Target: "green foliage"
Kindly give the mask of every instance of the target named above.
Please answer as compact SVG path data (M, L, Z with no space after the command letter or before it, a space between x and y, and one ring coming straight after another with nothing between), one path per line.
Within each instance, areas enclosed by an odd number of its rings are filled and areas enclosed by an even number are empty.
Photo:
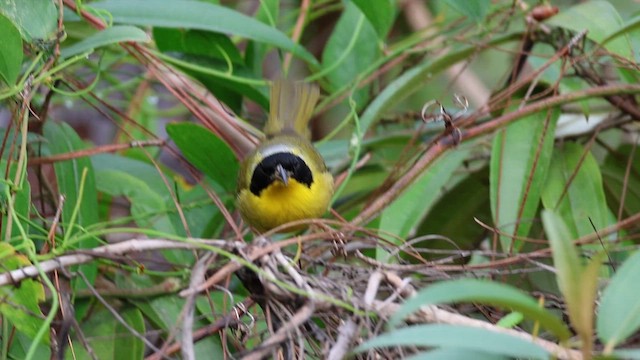
M637 296L634 295L634 284L640 274L640 252L636 251L633 255L628 258L619 269L606 288L603 294L598 308L597 329L598 335L606 345L608 352L621 343L640 328L640 302Z
M527 237L540 202L541 190L545 182L552 154L555 129L559 114L558 110L550 110L525 117L501 130L493 140L491 159L491 198L493 218L495 223L503 234L500 238L502 249L506 252L518 252L523 243L513 237ZM510 109L515 110L520 104Z
M167 126L167 132L188 160L195 166L223 187L228 193L234 193L236 186L236 181L239 169L238 163L233 153L227 144L211 133L202 127L194 124L182 123L184 124L171 124Z
M637 232L640 224L639 98L640 7L637 2L565 1L555 10L539 1L440 0L429 2L349 0L300 1L122 0L80 1L0 0L0 139L0 234L0 358L139 358L163 351L172 359L181 348L185 358L232 358L271 348L264 344L284 323L296 341L284 341L305 358L326 358L331 350L368 358L484 359L572 357L639 358L635 334L640 328L640 306L634 281L640 276ZM328 221L293 235L253 236L239 218L234 204L239 162L262 137L258 130L268 114L268 82L281 76L319 84L321 96L311 124L312 136L339 186ZM419 316L428 304L456 311L454 324L422 324ZM359 325L351 335L342 328L350 323ZM313 314L295 324L305 308ZM348 340L345 347L334 346L335 339Z
M4 39L2 42L0 49L0 76L2 77L6 84L12 85L17 80L23 57L22 48L22 41L19 32L9 20L0 14L0 32L2 32Z
M432 325L421 325L404 328L375 338L355 349L359 352L378 347L405 345L410 346L453 348L501 356L530 358L535 359L547 359L549 355L546 351L537 345L506 334L486 332L478 328L451 325L436 324Z

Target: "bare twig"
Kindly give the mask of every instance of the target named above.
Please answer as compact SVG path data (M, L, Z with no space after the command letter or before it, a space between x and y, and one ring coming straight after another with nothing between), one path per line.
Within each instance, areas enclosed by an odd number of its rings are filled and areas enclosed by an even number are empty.
M0 286L4 285L15 284L27 278L35 277L39 275L39 269L46 273L73 265L83 264L91 261L96 258L127 254L134 252L158 250L171 249L195 249L202 248L203 245L224 248L229 248L233 247L235 243L223 240L191 239L195 242L184 242L161 239L134 239L114 244L107 245L83 252L70 255L65 255L49 260L44 261L38 264L24 267L0 274Z
M103 153L109 153L134 148L150 146L165 146L165 140L147 140L145 141L135 141L125 144L112 144L94 147L86 149L44 157L40 157L30 158L28 165L31 166L54 163L56 162L90 156Z
M505 114L492 120L462 131L461 136L462 141L469 140L491 132L523 117L549 108L593 97L601 97L609 94L630 93L640 93L640 85L632 84L619 84L591 88L566 94L550 97L525 106L516 111ZM369 221L397 197L431 164L445 152L455 146L451 139L444 137L437 140L414 165L383 194L377 198L350 222L355 225L360 225Z
M247 355L242 358L244 360L260 360L271 351L272 351L273 347L287 339L288 334L309 320L314 313L315 308L315 304L313 301L309 301L303 306L290 318L288 322L284 324L268 339L261 344L258 349Z
M181 338L182 346L182 358L188 360L196 360L195 353L192 327L193 328L196 294L195 292L188 296L184 305ZM190 280L189 287L192 288L203 282L206 271L213 257L214 253L208 253L198 260L192 270Z
M355 322L350 318L344 323L339 327L339 335L336 341L328 355L326 360L340 360L345 358L349 350L349 347L356 332L358 328Z

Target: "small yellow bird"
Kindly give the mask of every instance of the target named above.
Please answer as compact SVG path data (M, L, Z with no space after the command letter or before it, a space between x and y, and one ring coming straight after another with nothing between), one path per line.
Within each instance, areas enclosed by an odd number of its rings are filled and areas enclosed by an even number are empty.
M323 159L311 143L308 124L319 95L318 87L312 85L282 80L276 80L271 87L270 114L264 129L266 139L242 161L238 182L237 205L244 220L258 232L264 232L291 221L320 217L326 212L333 194L333 177L328 171Z

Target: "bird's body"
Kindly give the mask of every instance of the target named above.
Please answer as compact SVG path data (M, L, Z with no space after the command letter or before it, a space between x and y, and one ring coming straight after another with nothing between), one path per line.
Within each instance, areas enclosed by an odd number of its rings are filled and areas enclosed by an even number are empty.
M318 89L307 84L278 81L272 86L271 101L271 112L265 128L266 139L242 161L238 184L237 205L244 220L260 233L291 221L320 217L327 211L333 192L333 180L321 156L309 141L307 125L318 97Z

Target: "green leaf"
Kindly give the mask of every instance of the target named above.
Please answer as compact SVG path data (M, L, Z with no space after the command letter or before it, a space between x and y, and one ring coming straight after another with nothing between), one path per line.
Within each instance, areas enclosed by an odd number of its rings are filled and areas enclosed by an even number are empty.
M597 322L596 326L598 335L607 348L611 349L619 344L623 343L628 337L636 332L640 327L640 298L637 294L637 283L640 276L640 251L636 251L633 255L629 257L617 271L603 292L599 305Z
M627 20L618 30L608 35L606 38L602 40L602 43L605 44L610 41L613 40L622 35L626 35L640 28L640 15L639 15Z
M100 47L118 43L121 42L149 42L150 40L148 35L138 27L124 25L122 26L114 26L98 32L68 47L61 49L61 58L68 58Z
M552 25L578 32L588 30L586 37L598 43L602 43L608 39L610 40L603 46L608 50L631 60L633 60L633 53L628 36L618 37L609 39L610 36L615 35L622 27L623 23L621 18L614 6L609 1L588 1L573 6L546 20L546 24Z
M350 1L346 6L325 47L322 56L322 65L325 70L331 70L327 75L332 91L341 88L344 84L356 79L360 73L367 69L380 55L380 50L377 44L377 34L372 25L366 21L362 12ZM362 107L367 101L369 96L369 87L367 86L356 92L353 96L358 108Z
M238 162L229 146L210 131L199 125L191 123L174 123L167 125L166 129L169 135L176 144L188 161L201 171L219 184L229 193L234 193L236 188L236 184L239 166Z
M185 300L177 296L164 296L142 301L132 301L143 313L147 319L157 327L165 331L167 334L175 330L176 324L180 324L182 317L182 311L184 306ZM195 343L196 359L220 359L224 358L224 351L220 342L219 337L209 336ZM201 328L209 324L201 319L196 319L194 328Z
M492 354L475 350L471 350L458 348L443 348L439 349L436 349L414 355L405 359L408 360L464 360L468 359L479 360L508 360L509 358L505 356L499 356Z
M98 311L94 311L85 323L81 324L84 335L92 349L97 359L124 359L140 359L144 358L144 351L145 347L144 342L121 323L106 309L101 309ZM140 310L129 307L117 310L128 326L144 336L145 330L145 326L144 319ZM76 351L83 355L79 358L87 359L91 358L82 346L78 346Z
M614 351L612 354L615 358L616 359L636 360L640 360L640 349L636 348L631 348L633 349L622 349Z
M590 151L584 154L585 150L583 146L574 142L566 142L562 148L557 148L553 155L546 182L542 191L542 201L544 208L552 211L563 218L563 222L569 231L569 237L573 239L593 233L594 229L599 230L609 225L611 221L610 212L607 206L599 166ZM565 191L566 184L571 181L569 188Z
M555 128L559 115L558 108L530 115L510 124L505 128L499 131L493 142L490 167L490 190L491 207L495 226L505 234L500 236L501 245L504 252L510 253L519 251L523 243L513 237L525 237L529 234L540 200L542 187L545 183L553 149ZM508 111L515 111L515 106Z
M379 0L374 2L369 0L352 0L353 2L367 18L367 19L372 25L381 40L384 40L390 29L393 24L396 14L395 2L392 0Z
M80 227L85 228L96 223L98 219L98 205L94 171L90 159L85 157L75 159L56 162L54 167L59 193L65 196L62 214L62 219L65 232L78 233ZM47 121L44 126L43 133L47 143L50 155L62 154L85 149L85 144L71 127L65 123L59 123L52 121ZM93 248L98 242L89 240L77 245L81 248ZM82 175L86 168L87 172L84 187L84 192L80 195L80 187ZM70 228L73 213L77 206L78 208L74 226Z
M20 72L23 57L22 44L22 40L19 32L9 19L4 16L0 15L0 33L3 39L0 43L0 77L9 85L14 85Z
M54 164L55 175L59 194L65 197L62 209L62 221L61 226L64 230L63 238L72 243L74 235L83 235L87 227L94 225L98 222L98 205L94 171L91 162L87 157L70 160L59 161ZM85 149L84 143L72 128L65 123L59 123L52 121L46 121L43 128L43 134L47 142L45 152L48 150L49 155L62 154ZM59 248L91 249L97 246L99 239L92 237L85 237L83 240L69 244L63 242ZM97 275L97 263L89 263L73 268L73 271L82 271L92 284ZM72 280L72 285L75 290L88 288L86 283L81 279L77 277ZM76 307L76 314L80 319L88 309L87 307ZM81 187L83 174L86 170L86 175L82 192Z
M4 14L7 18L11 19L20 32L24 40L28 42L34 42L34 40L49 40L53 38L57 28L58 11L53 1L31 0L4 0L0 2L0 13Z
M615 150L615 153L609 153L601 167L604 188L609 200L616 200L609 204L612 209L619 209L621 202L625 215L630 216L640 212L640 161L640 149L636 148L635 151L632 145L627 144L621 146ZM629 173L627 174L628 161L631 161L631 167Z
M581 264L577 250L574 245L570 232L560 215L550 210L542 210L542 216L543 224L551 246L554 266L557 272L556 278L561 292L565 299L572 325L584 340L590 338L592 334L594 305L596 293L597 276L602 256L596 256L586 268Z
M317 64L317 60L304 48L296 44L282 32L250 17L226 7L192 0L163 0L161 7L157 3L144 0L107 0L91 3L92 7L106 10L111 13L115 22L134 25L175 28L197 29L242 36L257 41L263 42L289 51L312 64Z
M487 14L491 5L491 0L443 0L443 2L461 14L467 17L471 20L479 23L485 20L485 17Z
M390 233L396 235L401 238L406 238L414 228L418 225L421 220L430 210L435 201L442 195L442 190L453 174L467 157L472 147L465 145L446 153L435 162L410 186L385 209L381 216L380 229L383 233ZM420 198L420 202L415 200Z
M191 235L191 237L206 238L214 237L226 222L219 209L212 201L208 193L204 190L202 186L197 186L190 189L185 189L182 187L177 187L177 195L184 219L180 215L177 211L170 211L169 217L177 234L183 236ZM220 189L220 186L212 181L209 181L208 187L212 188L216 193L220 195L223 202L228 208L232 208L235 195L224 195L224 190ZM175 207L173 199L169 199L166 206ZM190 233L186 233L185 222Z
M501 333L492 332L485 329L454 325L436 324L434 325L426 325L412 326L395 330L372 339L356 348L355 352L361 352L375 348L395 346L415 346L442 347L485 352L486 353L522 358L543 359L548 359L549 355L546 350L535 344L516 337Z
M30 348L34 345L32 340L23 332L17 331L15 334L14 339L9 350L9 358L14 359L26 359L26 355ZM34 359L47 359L51 358L51 346L42 342L35 345Z
M40 283L30 279L26 279L15 285L10 285L0 286L0 311L18 331L23 333L30 338L34 338L44 323L44 316L41 311L39 305L45 298L44 288ZM4 271L12 270L31 265L30 261L23 255L17 254L12 246L4 242L0 242L0 261ZM45 343L49 341L48 333L46 333L44 339Z
M389 322L389 326L396 326L409 314L417 310L424 305L432 305L449 303L470 302L497 306L522 313L528 319L539 322L541 326L548 329L563 341L567 339L572 335L563 322L541 306L533 299L522 291L507 285L488 281L472 279L461 279L457 280L435 283L422 290L418 294L407 301L392 317Z
M487 179L489 175L488 166L477 171L471 172L461 171L451 178L443 191L445 192L435 204L417 229L416 236L436 234L452 239L454 243L439 239L431 241L418 242L413 246L419 249L430 249L452 251L469 250L476 249L482 239L486 237L486 230L477 224L475 219L488 224L491 220L490 202L488 197L489 185ZM421 254L425 259L432 260L437 258L438 254L430 254L428 250Z
M126 172L117 170L104 170L96 172L97 178L97 187L100 191L108 194L112 196L123 196L128 199L131 204L131 213L139 227L146 228L152 227L152 223L155 217L166 215L165 201L161 195L157 193L145 182Z
M124 172L142 181L151 189L165 198L167 198L171 195L157 168L150 163L132 158L114 154L99 154L91 157L92 164L96 172L115 170ZM164 177L172 177L172 174L165 174Z
M239 50L226 35L199 30L170 29L166 28L155 28L153 32L154 39L159 50L168 55L188 63L210 69L219 70L220 76L178 66L198 80L219 99L238 113L242 105L242 100L244 96L258 103L264 108L268 108L268 99L266 94L247 84L233 81L233 76L238 75L244 78L257 78L245 65Z

